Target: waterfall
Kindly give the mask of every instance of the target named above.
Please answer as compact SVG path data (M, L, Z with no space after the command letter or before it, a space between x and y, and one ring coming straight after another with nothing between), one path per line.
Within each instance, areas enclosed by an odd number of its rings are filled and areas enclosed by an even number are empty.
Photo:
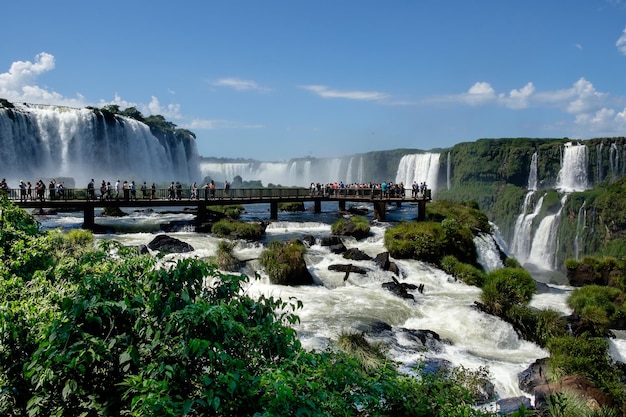
M616 144L612 142L610 149L610 167L611 179L615 179L619 174L619 151Z
M556 249L557 237L557 231L560 220L560 216L562 208L567 198L567 193L561 200L561 206L556 214L545 216L541 221L536 231L534 236L530 253L528 257L527 262L533 265L550 270L557 268Z
M588 167L588 148L584 145L575 145L569 142L564 145L561 168L558 174L556 189L566 192L579 191L583 191L589 188L587 171Z
M595 183L600 183L602 180L603 175L602 168L602 156L603 144L601 141L600 143L596 145L596 174Z
M514 231L513 240L511 246L511 252L521 264L525 263L529 256L532 244L533 244L533 232L532 228L534 219L540 212L543 202L543 194L532 209L533 198L535 194L535 191L531 191L526 194L521 213L517 218Z
M576 233L574 243L575 259L579 261L579 255L583 245L581 240L584 238L584 234L586 227L586 212L585 207L586 201L584 201L578 211Z
M344 180L346 184L350 184L356 181L353 178L352 172L353 168L353 163L354 157L350 157L346 170L346 174Z
M482 233L474 238L477 254L479 264L482 266L485 272L490 272L504 267L497 244L492 234Z
M403 156L399 164L396 176L395 182L398 183L402 182L406 188L410 188L410 185L415 181L420 183L425 181L429 189L435 190L437 186L440 154L436 153L422 153L420 154L412 154Z
M187 139L156 137L147 125L134 119L117 115L109 118L95 113L92 109L79 109L51 106L16 104L14 108L0 108L0 158L3 162L3 176L35 181L48 178L70 177L75 179L77 187L84 187L91 178L113 181L118 178L138 181L142 180L159 182L177 180L188 182L201 179L198 167L198 156L195 141Z
M364 181L364 163L362 155L359 159L358 170L357 180L359 184L362 184Z
M452 153L448 152L447 157L447 171L446 169L447 175L447 190L450 190L451 186L451 154Z
M538 175L537 156L537 152L534 152L531 158L531 163L529 172L528 185L528 190L537 191L538 183Z

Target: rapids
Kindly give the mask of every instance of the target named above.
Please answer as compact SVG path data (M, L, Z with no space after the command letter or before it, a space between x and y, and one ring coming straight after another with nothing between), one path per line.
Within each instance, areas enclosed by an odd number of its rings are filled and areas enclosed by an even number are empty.
M355 331L364 332L371 341L385 343L389 348L389 355L408 372L419 363L436 363L444 361L473 370L487 366L499 399L525 395L518 387L517 375L538 358L546 357L548 353L534 344L520 339L510 325L473 307L475 301L479 300L481 289L455 281L451 276L428 264L413 260L395 260L401 271L400 281L417 285L424 284L424 293L414 291L415 301L402 299L381 287L382 283L392 281L393 274L380 269L371 261L349 261L316 243L307 250L306 263L317 285L293 287L272 285L257 261L266 243L273 239L283 240L311 235L318 237L330 235L330 226L337 218L336 205L324 202L321 213L279 213L279 219L268 226L265 241L253 243L241 241L235 245L234 254L248 264L243 272L251 278L246 290L251 296L266 295L286 299L293 297L303 302L303 308L297 312L301 322L295 327L304 346L310 349L326 349L342 332ZM118 227L121 233L97 235L97 239L115 239L126 245L148 244L159 232L160 225L171 220L190 220L190 214L179 214L136 211L126 217L113 219L97 217L95 223ZM219 239L209 234L182 231L167 234L193 245L195 252L179 255L169 255L165 258L178 256L206 258L216 253ZM385 230L391 223L373 223L370 237L360 241L350 238L343 239L347 248L357 247L372 257L385 251L383 239ZM571 288L563 286L550 286L550 292L534 295L531 305L541 308L551 308L569 314L565 300ZM68 229L81 226L82 218L80 213L41 218L43 228L62 227ZM488 263L487 269L498 267L497 254L487 253L496 249L495 239L482 236L478 245ZM412 330L429 330L439 334L442 343L432 343L427 350L413 335ZM367 270L367 275L351 274L344 282L344 273L329 270L328 265L351 263ZM267 205L247 205L243 220L267 219L269 214ZM415 217L414 208L407 204L388 213L394 221ZM391 326L387 331L370 331L381 323ZM619 353L621 344L614 343L614 350Z

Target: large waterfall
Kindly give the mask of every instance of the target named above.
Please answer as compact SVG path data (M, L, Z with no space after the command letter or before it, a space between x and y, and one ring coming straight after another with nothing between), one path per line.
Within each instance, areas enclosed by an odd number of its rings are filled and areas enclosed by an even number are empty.
M588 148L584 145L576 145L569 142L562 148L561 167L558 174L556 188L562 195L558 211L544 214L540 216L544 194L536 201L538 183L537 172L537 153L533 154L530 169L528 183L528 192L525 197L521 213L517 219L511 244L511 251L520 263L529 265L543 269L553 269L558 268L558 259L556 258L557 232L560 220L561 210L570 192L586 190L589 186L588 173Z
M419 183L426 182L428 188L435 190L437 186L440 161L440 153L420 153L418 154L412 154L403 156L399 164L395 181L398 183L402 182L408 190L414 181Z
M362 156L357 155L343 158L315 159L299 159L286 162L231 162L227 163L215 162L201 162L200 167L203 176L207 176L216 181L232 181L236 176L240 176L244 181L259 180L265 186L270 184L288 186L308 186L312 183L320 183L343 182L347 184L354 183L362 183L364 176L364 164Z
M0 108L0 157L2 161L1 175L11 181L27 180L33 183L40 179L64 177L74 178L78 187L85 187L90 179L113 181L117 179L160 182L201 180L198 168L198 156L195 142L191 139L167 139L155 137L147 125L131 118L119 116L108 118L98 115L91 109L80 109L52 106L28 105L15 105L15 108Z
M589 188L588 171L588 148L584 145L577 145L569 142L564 145L563 150L561 168L558 174L556 189L564 192L583 191Z

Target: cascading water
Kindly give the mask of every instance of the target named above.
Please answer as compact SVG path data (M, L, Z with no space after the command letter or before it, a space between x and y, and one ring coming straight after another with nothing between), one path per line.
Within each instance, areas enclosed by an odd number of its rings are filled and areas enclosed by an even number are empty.
M563 158L561 168L558 174L556 189L565 192L583 191L589 188L588 173L588 148L584 145L575 145L568 141L563 148Z
M561 210L567 198L567 193L561 200L561 207L556 214L549 215L544 217L537 228L533 239L530 253L527 260L529 264L548 270L556 269L556 241L557 231L560 219Z
M503 268L503 264L497 242L491 234L482 233L474 238L474 243L475 245L479 263L487 273L498 269Z
M0 108L0 158L3 162L3 175L10 179L18 178L34 182L43 178L71 177L75 179L78 187L85 187L90 178L114 180L118 178L137 181L142 180L159 182L172 180L193 181L200 179L197 149L193 139L161 138L154 136L147 125L131 118L117 116L106 118L90 109L77 109L64 107L17 104L14 108Z
M531 162L530 166L528 182L528 191L537 191L538 183L538 164L537 159L538 157L537 152L534 152L531 158Z
M438 179L440 154L436 153L422 153L403 156L399 164L395 180L396 184L402 182L408 190L414 181L420 183L425 181L429 189L436 190Z
M446 171L447 175L447 189L450 190L451 186L451 156L450 152L448 152L447 157L447 167Z
M575 259L579 261L580 252L582 248L582 242L586 228L586 212L585 207L586 201L583 201L583 203L578 211L577 220L576 234L574 243Z
M511 252L520 263L523 264L527 262L533 242L533 237L534 233L532 228L534 218L540 213L544 198L543 194L533 206L535 191L531 191L526 194L521 213L517 218L514 231L513 240L510 246L511 248Z
M204 177L209 177L216 181L232 181L234 177L239 176L245 181L260 181L265 187L269 184L288 186L302 186L307 187L312 183L329 183L337 181L346 183L363 182L364 172L363 156L353 156L345 158L315 159L299 159L286 162L231 162L227 163L215 162L200 162L200 169Z
M620 153L615 143L612 143L610 149L610 168L611 178L614 179L619 175L619 159Z

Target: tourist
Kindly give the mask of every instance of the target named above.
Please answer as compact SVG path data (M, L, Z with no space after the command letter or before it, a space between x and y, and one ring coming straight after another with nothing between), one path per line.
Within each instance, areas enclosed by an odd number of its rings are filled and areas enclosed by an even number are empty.
M87 200L95 200L95 182L92 178L88 184L87 191Z
M22 180L19 181L20 195L20 201L25 201L26 199L26 185Z
M224 197L229 197L229 193L230 185L228 181L225 181L224 186Z
M55 191L56 187L55 180L53 179L51 179L48 186L50 200L55 200Z
M28 181L27 184L27 196L28 200L32 201L33 200L32 191L32 185L30 181Z
M142 199L146 199L147 197L147 185L145 180L141 186L142 195Z
M119 200L120 194L120 180L118 179L115 183L115 199L118 200Z
M194 181L190 189L191 193L190 194L190 200L198 199L198 192L197 183L195 182Z
M154 182L151 185L151 200L156 199L156 186Z

